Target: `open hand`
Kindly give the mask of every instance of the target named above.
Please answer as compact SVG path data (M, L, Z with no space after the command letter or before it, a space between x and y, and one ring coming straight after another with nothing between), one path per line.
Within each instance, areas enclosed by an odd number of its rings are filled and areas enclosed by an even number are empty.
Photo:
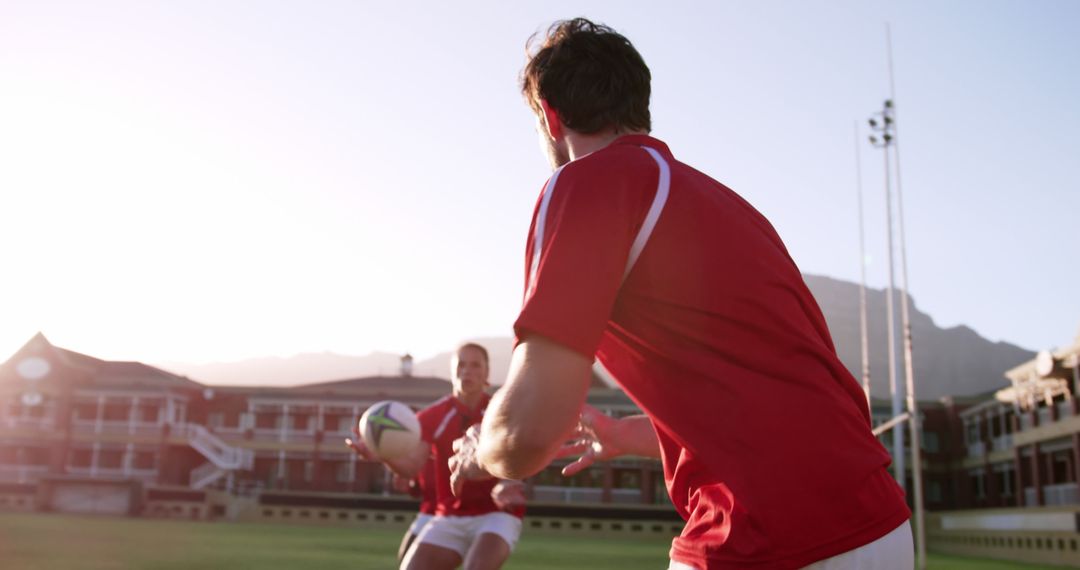
M453 449L455 453L448 461L451 474L450 480L452 493L457 496L466 481L489 479L493 477L479 464L477 456L480 432L480 425L474 425L467 430L464 436L453 442Z
M585 405L582 410L578 428L574 440L564 445L555 456L559 458L578 456L577 460L569 464L562 469L562 474L567 477L572 476L591 466L597 461L604 461L624 454L622 450L617 443L617 433L618 420L608 416L591 406Z
M361 458L368 461L379 461L378 457L366 446L356 427L352 428L352 435L353 437L345 439L345 444L349 447Z
M521 481L511 480L502 480L492 489L491 496L494 503L500 510L509 511L526 504L525 485Z

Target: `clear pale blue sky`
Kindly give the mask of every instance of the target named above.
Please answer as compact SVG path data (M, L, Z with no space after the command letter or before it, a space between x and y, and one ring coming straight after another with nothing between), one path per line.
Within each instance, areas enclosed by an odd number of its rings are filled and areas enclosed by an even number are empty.
M532 206L548 172L516 82L526 37L557 19L583 15L611 25L632 39L652 69L654 131L682 159L736 189L772 220L804 272L858 280L853 124L878 109L888 94L884 25L892 25L911 289L918 306L942 325L968 324L986 337L1038 349L1071 342L1080 327L1077 221L1080 210L1080 34L1080 2L830 2L439 2L0 2L0 251L5 269L0 285L0 358L8 355L39 329L59 345L104 358L200 362L324 350L357 355L374 349L432 354L465 337L509 334L521 293L524 243ZM873 287L886 283L881 155L861 143Z

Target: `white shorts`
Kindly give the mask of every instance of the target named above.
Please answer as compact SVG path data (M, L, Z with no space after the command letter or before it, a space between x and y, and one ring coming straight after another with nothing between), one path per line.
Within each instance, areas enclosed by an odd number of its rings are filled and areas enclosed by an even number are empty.
M806 566L803 570L870 570L887 569L909 570L914 567L914 551L912 533L910 522L906 522L879 539L857 548ZM697 570L691 566L673 561L669 564L669 570Z
M521 518L503 512L493 512L482 515L472 516L436 516L423 528L416 541L419 544L430 544L456 551L464 559L470 546L480 534L491 533L503 538L512 552L520 536L522 525Z
M434 516L435 515L424 513L418 513L409 528L408 533L415 536L420 534L421 530L427 525Z

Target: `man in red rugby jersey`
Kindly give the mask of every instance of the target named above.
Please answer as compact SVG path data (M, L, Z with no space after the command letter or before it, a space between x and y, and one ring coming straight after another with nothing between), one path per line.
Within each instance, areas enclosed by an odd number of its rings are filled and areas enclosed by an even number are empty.
M888 472L889 456L872 434L865 396L837 356L823 316L777 233L766 219L733 190L681 162L664 142L650 136L651 71L628 40L608 27L577 19L554 24L532 53L522 73L523 94L536 115L542 145L555 170L540 194L527 243L525 295L515 326L516 344L508 381L491 402L481 428L462 440L454 463L456 481L485 476L525 478L547 466L580 423L590 438L585 456L569 470L624 453L661 457L670 498L687 525L669 550L672 569L759 568L912 568L913 558L909 513L900 489ZM647 415L614 421L583 407L594 359L606 368Z

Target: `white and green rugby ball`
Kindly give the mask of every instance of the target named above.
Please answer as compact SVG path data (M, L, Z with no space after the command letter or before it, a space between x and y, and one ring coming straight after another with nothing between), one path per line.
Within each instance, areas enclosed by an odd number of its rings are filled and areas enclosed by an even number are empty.
M387 400L376 403L367 409L359 420L358 430L369 450L382 459L393 459L407 455L416 448L421 438L421 426L416 414L406 405L400 402Z

